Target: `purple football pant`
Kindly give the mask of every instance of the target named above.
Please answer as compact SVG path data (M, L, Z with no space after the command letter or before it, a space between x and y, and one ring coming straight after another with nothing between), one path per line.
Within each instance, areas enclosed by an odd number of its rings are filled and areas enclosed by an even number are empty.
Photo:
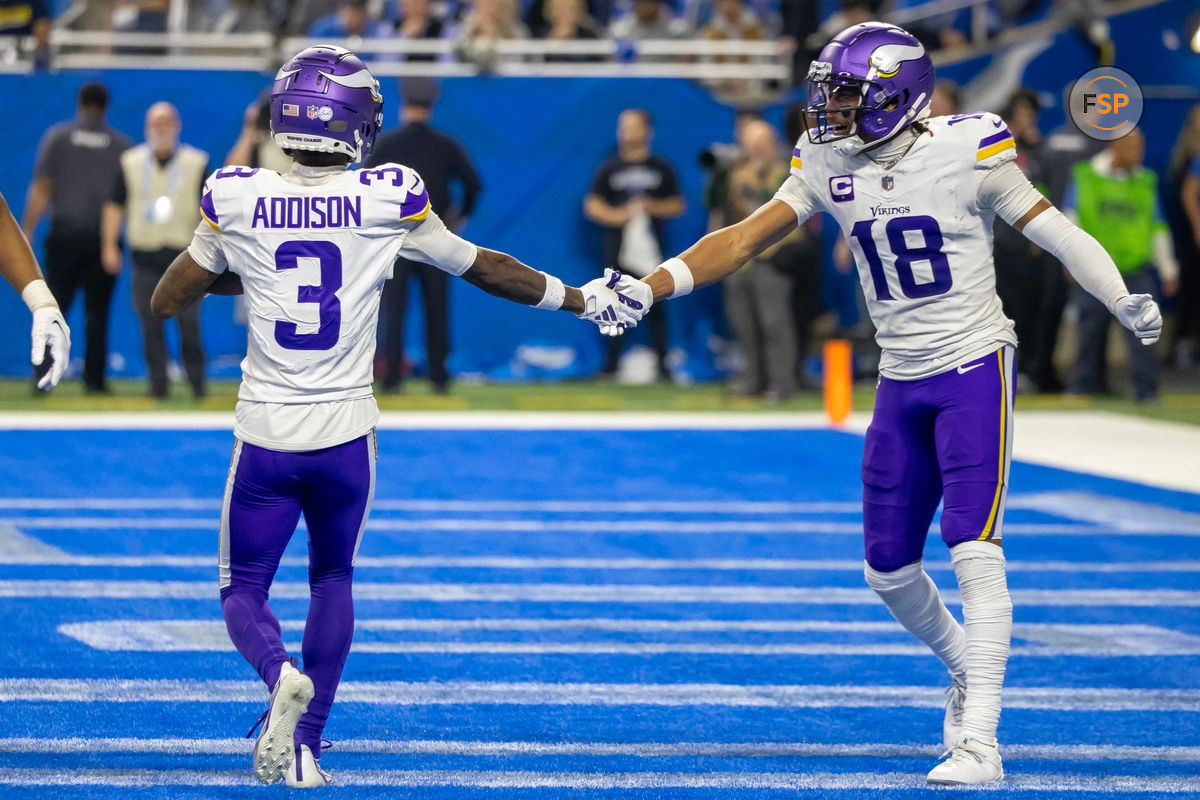
M969 540L1000 541L1011 454L1013 405L1015 393L1015 350L1006 346L993 353L926 379L909 381L880 378L873 418L866 435L862 471L866 563L879 572L891 572L921 559L928 530L940 501L944 501L941 522L942 538L949 548Z
M301 646L302 670L314 683L315 695L296 728L295 743L308 745L316 758L321 754L320 741L350 647L354 626L352 591L353 564L374 491L376 448L374 433L331 448L305 452L280 452L237 441L227 483L222 515L220 549L221 605L229 634L238 651L255 668L270 690L276 683L281 665L288 658L278 621L268 606L268 593L283 554L303 513L308 531L310 603Z

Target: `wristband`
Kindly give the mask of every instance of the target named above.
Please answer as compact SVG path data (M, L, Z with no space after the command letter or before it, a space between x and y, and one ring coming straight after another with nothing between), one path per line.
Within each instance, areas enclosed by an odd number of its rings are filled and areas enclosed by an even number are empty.
M39 278L28 283L21 293L21 297L31 312L44 307L59 307L57 302L44 279Z
M664 270L670 274L673 280L674 288L669 298L680 297L691 293L694 287L694 278L692 272L685 262L678 258L672 258L661 264L659 268Z
M549 310L560 310L565 300L565 287L562 281L558 278L552 275L542 273L546 281L546 285L543 297L534 307L538 309Z

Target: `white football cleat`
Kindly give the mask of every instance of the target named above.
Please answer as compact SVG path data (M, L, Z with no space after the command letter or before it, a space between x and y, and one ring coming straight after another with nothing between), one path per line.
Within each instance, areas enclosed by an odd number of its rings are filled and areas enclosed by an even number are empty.
M943 726L943 745L946 750L951 750L962 737L963 712L965 699L966 685L962 678L954 677L952 684L946 689L946 707Z
M1002 761L995 742L988 744L971 738L964 738L959 740L941 763L928 773L927 780L930 784L941 785L974 785L1001 781L1003 777Z
M253 751L253 771L256 778L264 784L272 784L280 780L295 758L294 732L300 717L305 713L314 694L313 681L286 661L281 668L279 677L270 697L270 703Z
M295 788L315 788L327 786L333 783L331 775L320 768L318 760L313 756L310 748L306 745L300 745L296 750L296 754L293 762L287 769L285 773L285 781L287 786Z

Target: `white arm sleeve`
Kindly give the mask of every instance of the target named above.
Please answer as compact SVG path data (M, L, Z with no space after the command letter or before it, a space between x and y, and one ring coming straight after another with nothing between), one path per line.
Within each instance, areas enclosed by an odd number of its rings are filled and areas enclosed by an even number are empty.
M192 241L187 249L188 253L196 263L204 269L217 274L225 272L229 265L222 247L220 233L212 228L209 223L202 218L194 234Z
M998 216L1011 225L1015 225L1026 213L1044 197L1030 182L1013 161L1009 161L986 172L979 186L977 201L981 207L993 209Z
M430 264L454 276L460 276L469 270L476 260L478 249L476 245L459 237L448 229L439 217L431 211L423 221L407 233L400 247L399 255L405 258Z
M790 175L784 182L776 193L773 199L781 201L790 206L797 215L797 225L802 224L818 210L817 205L807 184L795 175Z
M1124 282L1111 257L1095 239L1072 222L1056 208L1050 207L1041 213L1027 224L1022 232L1030 241L1052 254L1061 261L1079 285L1106 305L1110 312L1114 310L1116 302L1129 294Z
M1106 305L1111 313L1117 301L1129 293L1111 257L1094 238L1075 224L1056 208L1050 207L1028 222L1021 231L1025 237L1060 260L1079 285ZM1033 186L1014 163L1009 162L988 171L981 182L978 194L978 205L991 208L1008 223L1014 225L1044 198Z

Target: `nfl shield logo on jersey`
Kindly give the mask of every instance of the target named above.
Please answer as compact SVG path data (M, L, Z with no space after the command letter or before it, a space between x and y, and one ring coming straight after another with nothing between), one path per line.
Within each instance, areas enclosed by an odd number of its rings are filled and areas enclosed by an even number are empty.
M894 187L894 177L891 175L886 175L881 178L882 188L885 191L892 191Z

